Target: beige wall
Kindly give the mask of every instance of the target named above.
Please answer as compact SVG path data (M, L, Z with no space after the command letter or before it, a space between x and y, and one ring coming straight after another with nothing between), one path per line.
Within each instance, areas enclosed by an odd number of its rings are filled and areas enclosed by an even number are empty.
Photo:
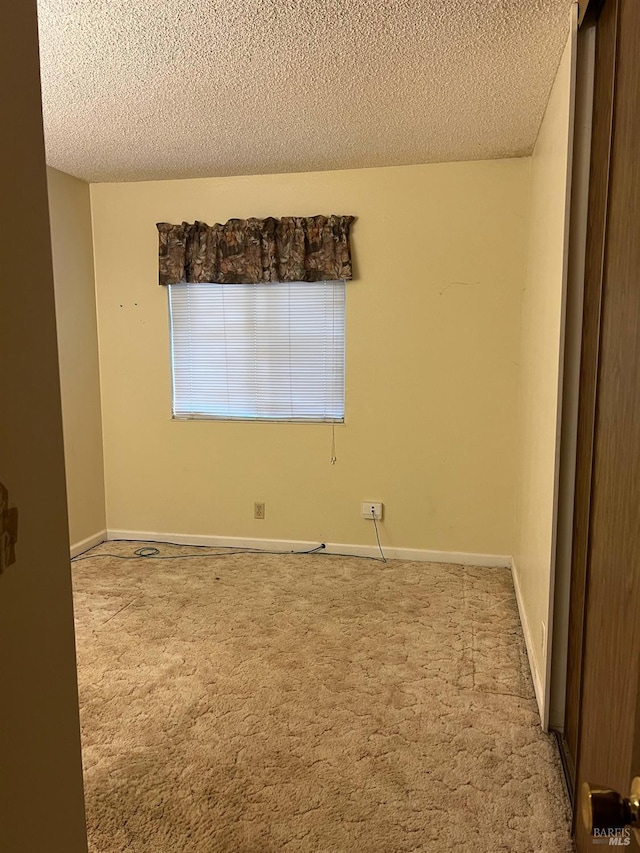
M512 553L517 365L527 217L529 166L527 159L332 172L129 184L100 184L91 186L102 381L108 528L118 530L375 544L373 526L359 516L361 500L383 500L386 512L380 535L387 546L500 554ZM355 280L347 285L347 376L346 423L336 427L338 463L330 466L330 425L171 421L167 293L157 285L157 221L224 221L229 217L307 215L320 212L354 214ZM266 521L253 520L253 500L266 501Z
M53 287L38 65L36 8L34 0L13 5L0 28L0 72L3 119L7 131L0 136L1 189L0 204L0 477L20 515L16 562L0 574L0 850L10 853L81 853L86 850L83 802L62 431Z
M91 216L89 184L49 167L47 171L51 228L65 453L70 538L73 552L93 544L89 540L105 532L106 526L100 389Z
M516 511L516 534L514 554L514 574L519 593L521 613L538 699L544 720L546 714L549 641L545 641L542 623L549 632L552 608L559 427L566 264L565 248L568 224L569 141L571 132L574 35L573 30L564 51L531 162L532 175L526 285L522 305L522 335L520 349L519 450Z

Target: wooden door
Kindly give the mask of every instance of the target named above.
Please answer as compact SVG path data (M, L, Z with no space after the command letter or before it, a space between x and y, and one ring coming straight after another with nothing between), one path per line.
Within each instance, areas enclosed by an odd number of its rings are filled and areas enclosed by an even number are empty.
M627 797L632 778L640 775L640 230L640 2L636 0L607 0L600 18L596 40L596 74L592 177L589 233L585 328L591 325L581 385L584 402L579 437L574 558L585 559L584 586L572 599L572 619L583 623L580 661L574 656L568 682L578 686L578 718L570 721L577 740L576 837L578 853L593 849L594 840L585 831L580 814L580 786L586 781L615 789ZM628 849L640 850L633 838ZM598 209L602 228L598 233Z

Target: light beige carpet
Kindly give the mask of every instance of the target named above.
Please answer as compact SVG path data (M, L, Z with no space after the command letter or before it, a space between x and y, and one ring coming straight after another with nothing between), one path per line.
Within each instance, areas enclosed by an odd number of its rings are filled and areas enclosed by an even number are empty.
M553 853L571 850L567 806L555 742L539 726L509 571L396 561L386 564L341 557L239 555L169 561L92 559L73 564L88 827L91 853L264 853L268 851L398 853L403 851ZM130 554L140 543L106 543L90 553ZM165 554L193 553L193 549L159 545Z

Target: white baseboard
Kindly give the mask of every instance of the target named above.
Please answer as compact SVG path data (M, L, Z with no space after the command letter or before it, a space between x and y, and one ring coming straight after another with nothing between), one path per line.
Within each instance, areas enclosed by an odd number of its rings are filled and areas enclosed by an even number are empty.
M191 534L171 534L149 531L118 530L110 529L107 533L106 540L152 541L187 545L217 547L252 548L263 550L284 551L306 551L317 547L321 543L308 541L229 537ZM437 551L383 546L384 553L387 558L394 559L491 567L509 568L511 564L511 556L460 552ZM380 552L376 546L333 543L325 543L325 552L331 554L341 554L349 556L378 557Z
M544 683L539 668L537 658L534 651L534 643L521 592L515 560L511 559L511 568L516 599L521 622L534 689L540 715L542 726L546 731L544 707L545 709L545 698Z
M71 545L70 549L71 557L73 558L86 551L107 540L108 536L107 530L101 530L93 535Z

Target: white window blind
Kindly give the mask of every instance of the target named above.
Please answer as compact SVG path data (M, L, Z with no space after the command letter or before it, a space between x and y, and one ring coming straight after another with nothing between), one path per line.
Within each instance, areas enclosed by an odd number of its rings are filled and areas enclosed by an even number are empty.
M169 286L171 350L173 383L173 416L180 419L208 418L310 421L342 421L344 417L345 287L345 281L321 281L259 284L177 284Z

